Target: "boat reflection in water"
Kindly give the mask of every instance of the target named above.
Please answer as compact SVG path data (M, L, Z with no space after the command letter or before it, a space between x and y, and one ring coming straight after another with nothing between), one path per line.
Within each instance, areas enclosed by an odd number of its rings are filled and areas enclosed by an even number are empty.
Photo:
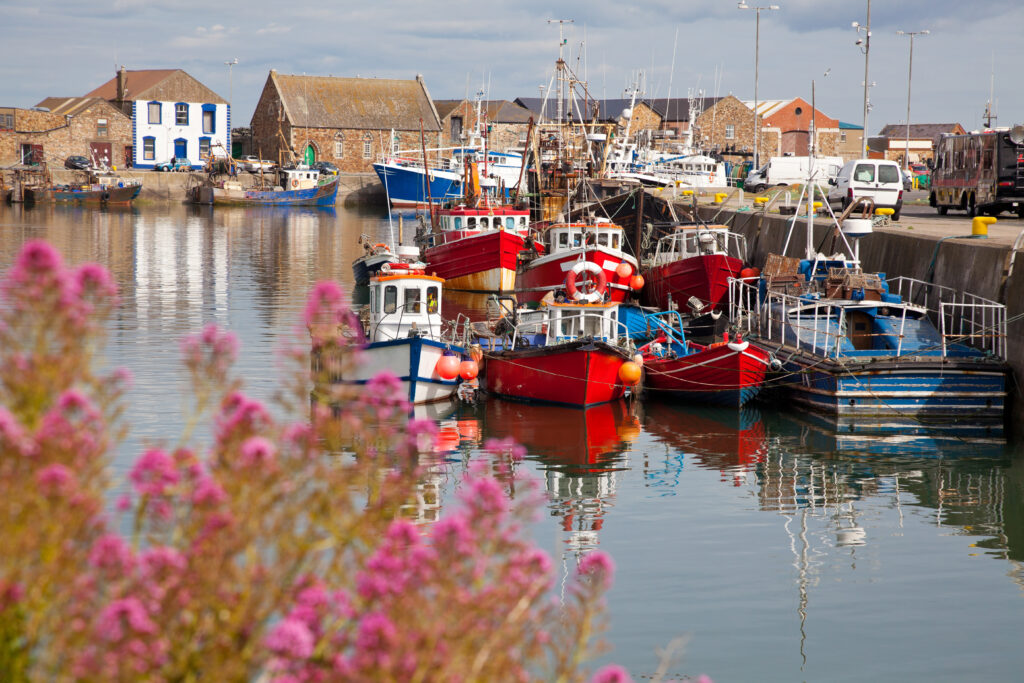
M627 455L633 441L641 434L640 421L630 410L637 406L620 401L598 405L586 409L514 402L490 397L477 408L480 419L480 431L490 438L511 438L525 447L528 459L536 461L543 470L550 515L561 519L565 552L579 553L596 548L600 543L599 534L608 511L614 504L619 473L628 468Z
M759 409L748 406L741 409L714 407L699 407L652 401L644 405L644 430L669 449L662 464L656 464L654 448L644 455L644 474L649 483L664 495L674 495L686 459L692 459L698 467L721 470L723 481L729 480L736 486L740 485L756 464L763 461L767 448L766 430Z

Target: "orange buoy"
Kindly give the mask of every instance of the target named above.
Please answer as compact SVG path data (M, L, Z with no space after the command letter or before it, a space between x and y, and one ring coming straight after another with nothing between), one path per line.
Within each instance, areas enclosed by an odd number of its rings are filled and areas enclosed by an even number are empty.
M642 369L640 365L632 361L626 361L620 368L618 372L619 379L625 384L630 385L635 385L640 381L642 374Z
M623 279L628 278L633 274L633 269L631 264L625 261L623 261L617 266L616 270L616 274L618 277Z
M634 291L638 291L642 289L645 283L644 277L640 275L636 275L631 278L630 282L630 286Z
M460 363L459 370L459 376L464 380L469 381L477 377L479 369L478 364L473 360L465 360Z
M453 380L459 375L460 365L460 358L454 355L444 355L437 362L435 369L439 377L445 380Z

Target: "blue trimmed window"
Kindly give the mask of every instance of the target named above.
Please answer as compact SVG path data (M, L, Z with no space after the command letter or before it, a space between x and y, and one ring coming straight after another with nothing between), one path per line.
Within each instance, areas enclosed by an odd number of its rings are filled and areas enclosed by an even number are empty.
M155 160L155 137L151 136L143 137L143 160L147 160L150 161Z
M201 159L204 159L210 156L211 148L211 137L199 137L199 154Z
M202 132L205 134L216 134L216 105L208 104L202 104Z
M148 102L148 124L162 124L162 106L161 102L155 101Z
M175 125L180 126L185 126L189 125L189 104L180 102L175 104Z

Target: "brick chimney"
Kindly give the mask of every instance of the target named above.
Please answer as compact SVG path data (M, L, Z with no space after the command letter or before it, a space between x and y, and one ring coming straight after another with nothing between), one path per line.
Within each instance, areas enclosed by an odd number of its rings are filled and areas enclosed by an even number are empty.
M126 91L126 69L122 64L117 72L116 95L116 100L119 107L122 106L127 94Z

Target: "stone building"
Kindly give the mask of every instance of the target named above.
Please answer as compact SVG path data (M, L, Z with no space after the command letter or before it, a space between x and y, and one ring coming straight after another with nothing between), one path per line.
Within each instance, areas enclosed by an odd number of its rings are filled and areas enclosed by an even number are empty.
M628 122L625 112L633 104L630 116L633 122L630 126L632 133L644 130L659 130L662 124L662 115L647 102L641 100L634 103L629 99L605 99L575 104L570 108L568 104L563 107L563 118L575 121L615 124L624 129ZM530 111L536 121L553 122L557 117L557 104L549 98L546 102L539 98L520 98L515 99L516 104Z
M52 167L63 167L64 159L77 154L92 159L95 165L124 167L131 158L131 120L119 110L101 98L47 98L34 109L0 108L0 167L23 163L45 163Z
M847 161L864 158L865 152L862 148L862 140L863 126L841 121L839 123L839 141L837 147L837 156L840 156Z
M300 160L309 163L320 160L332 162L343 172L372 172L372 164L385 153L441 146L441 122L422 77L418 75L414 80L324 77L280 74L271 69L252 118L252 142L256 155L281 163Z
M909 161L913 163L926 163L934 158L934 150L942 134L965 134L966 131L960 123L945 123L943 124L911 124L909 128ZM907 154L908 140L906 124L889 124L880 131L876 144L886 159L897 161L902 165Z
M209 156L230 156L230 107L225 100L181 69L127 70L122 66L113 78L86 95L105 99L131 118L133 129L132 139L133 167L150 168L173 157L187 158L194 169L201 168Z
M697 117L696 124L700 131L700 139L694 142L704 149L721 155L727 161L740 162L751 159L753 154L755 117L753 109L732 95L727 95L708 107ZM779 154L781 140L778 130L766 128L762 117L758 116L757 120L761 127L758 141L759 153L762 159Z
M677 141L682 144L688 144L696 146L697 140L691 140L690 133L692 127L696 131L695 126L691 127L690 117L694 113L694 118L720 100L720 97L702 97L700 98L660 98L645 100L661 117L661 126L662 136L666 142Z
M502 151L512 149L523 149L532 112L509 100L480 101L479 117L481 130L487 132L487 148ZM434 105L441 120L442 142L443 146L457 146L471 143L472 132L477 128L478 113L476 101L464 100L435 100Z

